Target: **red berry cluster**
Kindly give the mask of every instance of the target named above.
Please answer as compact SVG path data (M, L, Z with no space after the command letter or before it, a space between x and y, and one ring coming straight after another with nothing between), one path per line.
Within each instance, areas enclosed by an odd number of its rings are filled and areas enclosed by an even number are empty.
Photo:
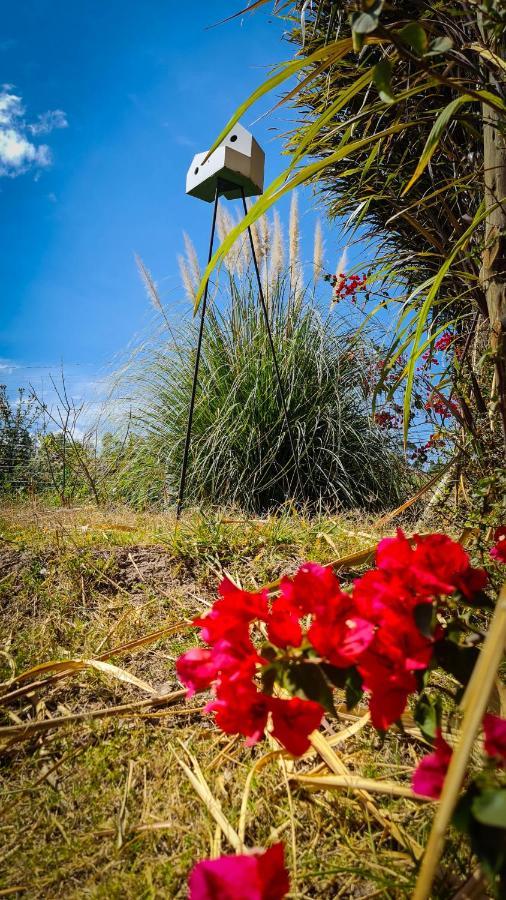
M459 417L460 413L458 405L454 402L450 400L445 400L436 394L432 392L428 397L424 407L428 411L432 411L438 415L442 416L443 418L447 418L450 413Z
M323 279L330 282L332 286L334 295L334 302L338 302L348 297L353 303L357 303L357 293L365 289L367 281L366 275L354 275L346 276L343 272L336 275L328 275Z
M206 616L194 620L207 647L191 649L177 660L178 679L188 687L188 696L211 687L215 697L206 707L224 732L244 734L249 744L258 742L269 722L273 736L293 755L301 755L310 745L309 735L320 724L325 708L332 708L332 685L354 685L356 690L367 690L372 724L382 731L401 718L409 696L419 688L418 675L427 669L433 660L435 645L443 636L436 615L444 596L457 592L469 602L482 591L488 578L484 570L472 568L464 547L442 534L416 536L409 541L400 530L395 537L381 541L376 550L376 567L355 581L352 590L345 593L331 568L306 562L293 577L282 578L277 596L272 599L266 590L247 593L225 578L220 587L220 597ZM432 627L423 631L418 628L416 610L424 604L432 609ZM268 640L260 649L252 642L251 625L256 622ZM298 695L285 699L275 695L276 687Z
M449 348L453 346L454 355L458 358L461 356L462 350L461 346L456 343L456 335L450 331L444 331L441 335L434 343L422 356L423 364L423 368L427 369L434 360L435 354L447 352Z
M399 427L401 423L401 418L388 410L384 410L374 413L374 420L375 424L384 429L395 428Z
M429 437L426 443L415 449L411 454L411 459L416 462L423 463L427 462L428 457L431 452L438 449L438 446L444 443L446 439L444 435L438 432L434 432Z

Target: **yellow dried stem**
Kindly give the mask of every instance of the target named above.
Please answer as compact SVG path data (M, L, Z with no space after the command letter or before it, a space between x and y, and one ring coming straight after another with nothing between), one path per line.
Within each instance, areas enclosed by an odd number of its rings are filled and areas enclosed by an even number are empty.
M242 797L238 828L238 832L242 845L244 845L248 802L253 778L266 764L282 755L284 751L280 750L274 750L259 758L250 769L247 776Z
M415 859L420 859L423 854L423 848L400 827L389 818L388 814L380 810L374 802L369 792L358 787L353 789L366 811L389 832L396 841L411 852ZM335 752L321 733L315 731L310 737L311 743L334 774L350 778L351 774L345 764Z
M20 740L27 740L35 734L40 734L79 722L110 717L120 717L127 718L135 711L139 709L168 704L183 698L186 694L186 689L181 689L165 695L153 696L146 700L104 708L88 710L84 712L40 720L33 720L17 725L0 727L0 746L10 745Z
M501 590L494 614L479 657L475 666L461 704L463 715L459 736L450 763L443 787L439 806L435 816L412 900L426 900L430 897L440 858L443 850L446 831L449 825L457 802L475 740L480 728L504 653L506 644L506 583Z
M410 787L393 782L351 775L333 775L327 776L305 775L292 775L291 780L307 786L322 790L362 790L385 794L390 796L406 798L417 802L433 802L431 798L413 793Z
M196 759L183 745L181 745L192 762L193 770L173 751L175 759L187 777L199 797L202 801L228 841L236 852L240 853L242 848L240 838L223 813L220 802L213 795L207 783Z

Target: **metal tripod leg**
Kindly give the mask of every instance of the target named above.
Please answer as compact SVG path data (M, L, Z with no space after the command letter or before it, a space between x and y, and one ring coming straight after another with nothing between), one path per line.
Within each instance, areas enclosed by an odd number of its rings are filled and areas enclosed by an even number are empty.
M191 397L189 411L181 475L178 496L176 519L180 519L184 499L192 425L196 393L198 381L198 374L201 352L205 316L208 296L209 284L209 278L206 283L203 297L194 371ZM208 264L212 257L218 205L220 190L220 185L218 181L216 188L212 224L210 238L208 257Z
M255 250L251 228L248 224L248 231L251 251L258 284L259 295L265 321L277 381L278 389L292 452L300 490L303 495L302 482L295 445L289 419L285 397L271 329L268 312L263 291L258 263ZM248 214L244 189L241 188L244 216Z

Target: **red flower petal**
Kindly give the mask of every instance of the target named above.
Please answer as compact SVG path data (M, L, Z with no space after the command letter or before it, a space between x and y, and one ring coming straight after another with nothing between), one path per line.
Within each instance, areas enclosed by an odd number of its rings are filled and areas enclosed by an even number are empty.
M195 648L179 656L176 665L176 670L179 680L188 688L187 693L187 697L191 697L196 693L205 690L215 680L217 673L216 663L213 660L211 650L200 648Z
M489 714L485 714L483 722L485 737L484 746L487 754L492 757L499 758L506 763L506 719Z
M412 777L412 789L416 793L435 798L436 799L440 797L447 770L452 756L452 749L449 745L443 738L439 728L437 732L435 746L435 751L421 759Z
M324 709L320 704L309 700L304 700L296 697L289 700L271 698L270 707L272 715L273 727L272 733L287 750L294 756L301 756L310 746L309 736L319 725L324 714Z
M204 860L196 864L189 876L189 900L282 900L290 889L288 873L285 866L283 845L279 842L264 852L245 855L223 856L214 860Z

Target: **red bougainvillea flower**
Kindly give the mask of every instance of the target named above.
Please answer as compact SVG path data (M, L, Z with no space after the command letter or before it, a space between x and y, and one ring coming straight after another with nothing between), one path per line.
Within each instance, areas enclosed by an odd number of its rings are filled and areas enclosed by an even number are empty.
M270 703L273 724L272 733L287 750L294 756L301 756L310 746L309 736L320 724L325 710L320 704L313 701L300 699L296 697L288 700L272 697Z
M372 569L355 581L353 595L354 602L359 615L368 620L380 625L386 613L394 610L401 614L411 613L415 606L422 602L432 602L431 597L421 597L415 593L401 573L379 569Z
M422 602L422 598L428 598L441 594L450 594L458 590L468 599L472 600L486 585L487 577L485 570L472 567L467 553L461 544L443 534L415 535L412 543L408 541L402 531L398 530L396 537L381 541L377 548L376 563L378 568L389 573L393 573L402 578L413 593L417 595L417 602Z
M308 638L315 649L322 657L335 666L346 668L356 663L373 639L375 628L371 622L357 615L356 607L350 595L339 591L338 595L331 598L326 607L321 610L315 618L308 631Z
M423 671L428 667L433 653L433 642L421 634L411 616L398 615L393 611L384 614L381 625L375 634L374 639L357 663L358 670L363 680L363 687L371 693L369 706L372 724L379 730L385 730L400 718L406 707L408 696L417 690L418 685L413 672L418 670Z
M195 648L181 655L176 662L176 671L179 679L187 688L187 697L190 698L195 694L208 688L210 684L214 681L218 674L216 664L213 660L213 655L211 650L202 648Z
M258 742L263 736L267 722L269 711L269 705L271 698L258 690L251 680L231 677L218 680L215 689L217 698L205 706L205 712L214 712L217 725L224 732L230 734L241 734L247 738L246 745L251 746Z
M390 572L403 573L410 568L413 563L414 553L414 549L400 528L398 530L396 536L392 538L384 538L378 544L376 550L376 564L377 568Z
M232 642L224 639L215 641L211 649L195 648L181 655L176 662L176 669L179 680L188 688L187 697L189 698L195 694L208 688L221 675L234 675L243 679L252 678L255 672L257 663L264 662L257 652L249 638L240 635Z
M506 761L506 719L489 714L485 714L483 721L483 725L485 736L484 746L486 753L491 757L499 758L504 764Z
M294 610L293 605L290 598L283 594L274 601L272 609L267 621L267 632L270 641L278 648L299 647L302 640L303 634L298 615Z
M219 587L220 598L215 602L211 610L204 617L195 619L193 624L201 627L200 637L206 642L211 644L222 637L236 640L238 636L244 636L248 634L249 625L254 619L266 620L268 615L268 595L266 590L259 593L243 591L225 577Z
M435 534L415 537L416 543L415 554L411 571L417 582L417 586L420 591L426 590L435 593L449 594L457 590L467 599L472 600L485 586L487 582L487 575L484 569L473 568L470 564L469 556L460 543L454 541L445 534Z
M290 890L289 877L284 862L284 849L282 843L277 843L267 850L246 855L225 856L212 860L204 860L196 864L189 876L189 900L282 900Z
M435 751L421 759L412 777L412 788L415 793L431 797L436 799L440 797L443 785L451 758L452 754L452 749L442 736L440 728L436 732Z
M308 562L302 565L293 578L283 578L280 585L281 595L292 610L299 615L304 615L324 610L332 599L341 594L340 583L330 566L322 566L316 563Z
M299 698L284 699L271 697L259 691L252 682L233 678L219 681L216 686L216 699L206 706L205 711L215 713L217 725L225 732L231 734L239 733L245 736L247 745L252 746L262 738L267 724L269 711L272 715L272 733L290 754L296 756L301 755L310 747L309 736L319 725L324 713L323 707L319 703Z
M363 688L370 692L369 709L373 726L380 731L385 731L394 723L399 720L406 707L408 696L417 689L417 681L413 674L395 666L387 657L366 653L360 663L358 668L363 680Z
M495 543L494 547L490 551L490 556L498 562L506 564L506 524L496 529L494 536Z

